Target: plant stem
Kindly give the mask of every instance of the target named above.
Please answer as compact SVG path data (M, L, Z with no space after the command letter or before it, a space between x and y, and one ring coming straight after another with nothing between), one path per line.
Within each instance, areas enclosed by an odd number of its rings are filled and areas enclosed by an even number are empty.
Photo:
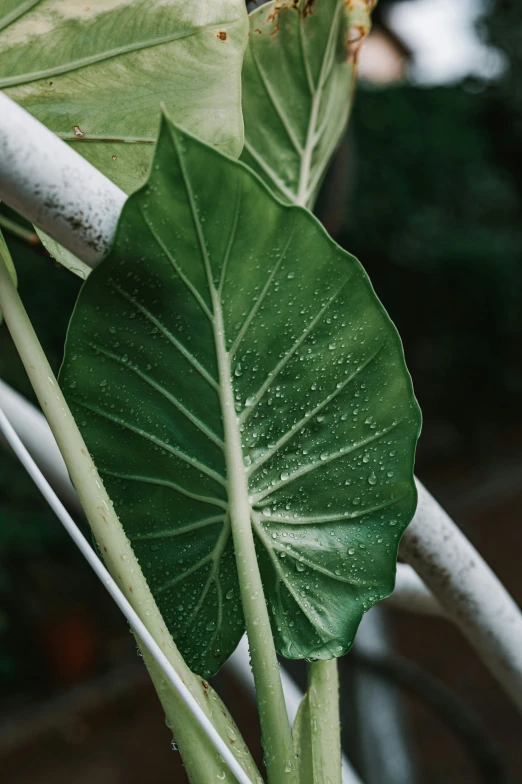
M229 357L225 347L224 327L221 306L218 293L212 287L214 312L217 356L220 381L220 389L225 438L225 448L230 516L238 574L256 691L266 767L270 784L298 784L296 760L288 717L282 687L280 674L256 552L251 522L251 506L241 444L239 424L235 409Z
M235 727L223 710L215 710L218 695L209 696L210 689L187 666L167 629L133 551L45 355L7 268L7 253L4 245L0 242L0 308L38 399L55 437L92 530L111 574L171 663L225 740L234 745L237 757L253 781L261 780L251 759ZM230 784L236 779L225 768L221 760L180 699L147 651L143 649L142 653L167 716L168 723L179 746L190 780L196 784L207 784L217 778Z
M312 729L312 735L314 770L321 773L313 779L319 784L341 784L341 752L340 729L338 667L337 658L329 660L319 660L308 664L308 685L311 696L310 705L310 714Z
M11 219L5 215L0 214L0 229L5 231L32 245L38 245L40 242L38 237L34 230L32 231L24 226Z

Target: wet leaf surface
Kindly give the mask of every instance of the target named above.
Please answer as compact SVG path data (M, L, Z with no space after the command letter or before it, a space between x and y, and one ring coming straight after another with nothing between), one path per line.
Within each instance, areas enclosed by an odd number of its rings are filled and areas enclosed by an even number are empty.
M190 667L206 677L215 672L245 632L231 529L224 416L240 437L244 465L239 478L249 490L250 519L238 523L252 526L277 649L290 658L332 658L349 650L363 612L393 589L398 541L416 506L412 461L421 420L397 333L379 302L360 263L336 245L307 210L280 204L250 170L164 121L149 182L126 203L112 253L85 282L69 330L61 383L168 625ZM232 393L236 411L224 411L225 387Z

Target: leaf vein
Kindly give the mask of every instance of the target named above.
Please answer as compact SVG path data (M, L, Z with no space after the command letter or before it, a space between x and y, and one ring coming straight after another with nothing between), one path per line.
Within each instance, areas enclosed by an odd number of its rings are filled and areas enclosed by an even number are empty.
M180 581L184 579L200 569L201 568L212 559L212 553L209 553L195 564L191 567L175 577L156 589L156 593L161 593L168 589L172 587Z
M239 221L240 209L242 198L242 184L239 180L237 186L236 201L233 222L228 244L223 261L218 289L219 296L221 296L225 281L228 269L228 265L231 252L236 235Z
M253 503L257 503L261 500L279 490L283 487L301 477L313 471L347 455L352 453L387 434L397 427L403 420L398 420L388 427L368 438L346 447L298 469L292 474L277 483L266 490L254 496Z
M359 585L365 581L345 577L342 575L338 575L319 565L301 555L296 554L292 550L288 550L275 544L271 544L273 548L280 552L283 552L295 561L303 564L307 566L311 569L341 583L352 585Z
M213 323L213 315L208 306L197 289L189 279L182 271L154 227L144 213L144 211L140 208L141 215L151 234L160 247L172 266L176 273L195 299L202 310L210 321Z
M290 440L315 416L339 395L375 358L383 347L384 341L374 353L366 361L339 386L319 403L316 407L309 412L279 439L276 444L265 452L258 460L253 463L248 472L251 476L263 464L271 457L278 452L281 447Z
M157 327L179 353L183 355L199 374L217 391L219 391L219 386L217 382L182 343L151 313L133 297L111 280L111 287L118 293L156 327Z
M215 288L212 277L212 273L208 251L203 230L196 206L194 195L182 152L174 129L169 123L170 136L177 155L188 200L196 234L202 257L203 263L207 278L207 282L210 296L215 292Z
M303 614L307 617L314 626L319 629L331 639L332 634L322 623L319 618L315 613L311 614L305 607L301 599L284 573L278 560L273 551L272 543L268 541L262 528L256 523L255 518L252 518L253 527L261 540L269 557L273 564L282 584L284 584Z
M181 528L171 529L164 531L145 534L138 534L129 538L130 542L157 540L155 539L167 539L172 538L192 532L216 523L225 521L225 515L217 515L215 516L196 521Z
M88 342L87 345L131 372L138 376L147 384L157 391L195 426L199 430L219 447L223 449L224 443L222 439L216 434L203 422L193 414L174 396L163 387L142 371L126 362L117 355L92 342Z
M320 309L290 349L286 351L283 357L280 361L270 373L265 381L253 398L251 405L244 409L239 418L240 423L243 424L253 411L280 372L302 344L321 319L326 311L341 293L347 284L351 279L351 275Z
M41 2L43 0L27 0L24 2L4 17L0 22L0 31L4 30L14 22Z
M225 519L225 525L221 533L211 554L212 566L208 577L198 602L195 608L187 620L185 625L189 626L197 616L213 581L216 585L218 595L221 591L221 587L219 583L219 578L217 573L219 564L225 547L229 539L231 527L228 515ZM219 630L219 625L216 623L216 629L211 641L213 641Z
M191 466L201 473L204 474L223 486L227 486L225 478L212 469L203 464L199 460L188 455L181 450L163 441L152 434L148 433L140 428L132 425L120 418L110 414L103 410L74 398L75 403L85 409L93 413L114 423L163 449Z
M178 32L145 41L138 41L75 60L52 67L36 71L3 78L0 82L0 89L26 84L35 81L61 75L129 53L162 45L178 40L185 39L197 34L203 29L219 29L220 25L214 25L207 28L200 28L182 32Z
M251 46L252 59L260 78L261 83L283 126L289 139L298 155L302 155L303 149L299 141L287 115L275 94L263 68L262 68L255 52L255 46Z
M278 517L271 515L263 515L263 521L293 525L299 525L318 524L338 522L345 520L353 520L394 505L405 498L407 496L403 495L376 506L363 508L356 511L339 514L291 518L293 517Z
M225 510L229 507L225 501L212 497L204 496L190 491L183 487L169 480L158 479L153 477L148 477L139 475L127 474L99 468L99 472L104 475L119 479L154 485L169 488L184 495L189 498L200 502L219 507Z
M288 188L271 167L256 150L250 142L245 137L244 147L246 150L265 173L272 181L290 203L295 203L295 193Z
M279 268L285 257L294 235L295 229L295 220L287 240L283 249L279 256L277 261L272 271L268 277L262 290L245 320L229 352L230 359L232 358L240 344L257 313L279 269Z

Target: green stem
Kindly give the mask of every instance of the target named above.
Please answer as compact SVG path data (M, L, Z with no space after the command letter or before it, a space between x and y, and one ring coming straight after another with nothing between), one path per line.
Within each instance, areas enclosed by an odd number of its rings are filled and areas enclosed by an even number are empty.
M168 631L137 560L59 386L36 335L8 270L9 257L5 244L0 240L0 308L35 392L57 442L90 525L111 574L178 673L225 740L232 744L237 757L252 781L261 782L261 778L235 726L222 706L216 711L216 704L219 699L201 679L190 671ZM167 681L146 650L143 655L159 696L191 781L198 784L206 784L217 779L231 784L236 780L228 770L177 694Z
M236 414L229 356L226 350L221 304L218 293L212 288L217 353L224 429L230 515L237 567L258 705L266 767L270 784L298 784L296 761L291 732L282 687L279 668L256 553L251 521L251 507L242 450L238 418Z
M308 686L311 697L310 704L310 714L312 729L312 736L314 767L314 771L319 771L318 776L314 777L314 784L341 784L341 753L340 730L339 696L338 663L336 658L329 660L319 660L308 664Z
M0 229L5 231L32 245L38 245L40 242L38 237L34 230L31 230L2 214L0 214Z

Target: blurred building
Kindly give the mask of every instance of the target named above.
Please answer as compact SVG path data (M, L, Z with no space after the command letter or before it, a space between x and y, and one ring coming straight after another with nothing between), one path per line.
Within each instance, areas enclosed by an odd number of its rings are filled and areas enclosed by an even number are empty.
M387 25L383 22L379 22L373 29L361 48L359 56L358 70L359 76L364 81L378 85L396 84L405 81L409 65L412 58L412 52L400 37Z

